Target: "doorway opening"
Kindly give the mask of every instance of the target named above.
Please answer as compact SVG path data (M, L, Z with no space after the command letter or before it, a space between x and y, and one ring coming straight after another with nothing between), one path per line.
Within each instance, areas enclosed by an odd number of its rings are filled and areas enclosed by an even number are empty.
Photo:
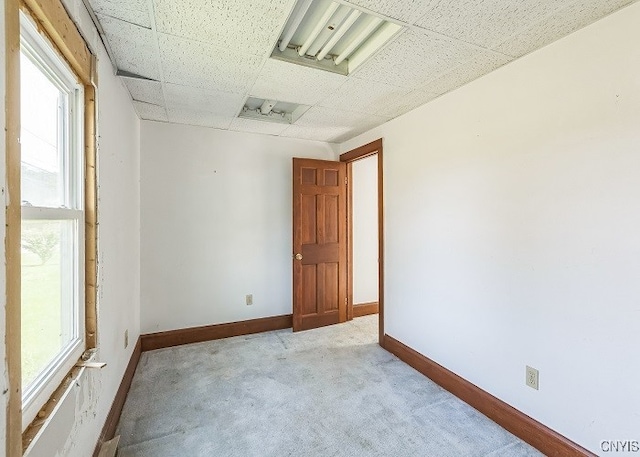
M340 155L340 161L293 158L293 332L345 322L359 316L378 312L378 342L382 344L384 333L384 285L382 139L373 142ZM357 185L356 200L362 195L373 204L369 219L373 218L373 222L364 221L368 232L373 224L373 244L360 245L359 234L354 234L354 215L360 211L354 211L354 187L352 183L361 171L375 172L374 183L367 189ZM369 284L373 283L372 299L362 299L357 279L360 275L360 261L356 259L354 270L354 255L361 257L362 251L374 266L369 268ZM371 157L375 162L364 161Z
M383 235L382 138L340 155L340 161L347 164L347 246L348 257L347 266L347 319L378 313L379 344L383 341L384 327Z

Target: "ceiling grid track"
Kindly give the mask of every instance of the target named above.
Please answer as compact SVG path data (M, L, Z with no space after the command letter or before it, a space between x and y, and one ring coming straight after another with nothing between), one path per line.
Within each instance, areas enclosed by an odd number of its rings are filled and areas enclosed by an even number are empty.
M153 0L147 0L148 12L151 25L151 29L153 33L156 55L160 77L162 96L165 103L163 108L166 116L166 122L169 122L169 111L167 105L167 98L165 86L165 78L158 34Z

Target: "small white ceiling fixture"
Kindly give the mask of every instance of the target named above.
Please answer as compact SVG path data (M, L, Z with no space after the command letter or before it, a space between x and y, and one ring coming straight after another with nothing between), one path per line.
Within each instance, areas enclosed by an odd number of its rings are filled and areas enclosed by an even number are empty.
M348 75L379 50L404 28L400 25L370 14L365 13L351 6L330 0L298 0L271 55L272 58L342 74Z
M246 101L242 109L238 115L241 118L271 122L286 124L291 124L295 121L310 108L310 106L253 97L249 97Z

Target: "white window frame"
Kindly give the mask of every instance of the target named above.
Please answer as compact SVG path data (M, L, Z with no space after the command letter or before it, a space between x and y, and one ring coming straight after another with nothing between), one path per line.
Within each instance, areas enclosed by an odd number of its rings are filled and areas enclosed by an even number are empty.
M57 53L52 46L38 31L35 25L25 14L20 13L21 34L21 51L60 89L68 94L67 125L63 126L66 132L62 168L65 184L63 189L64 203L61 207L41 207L25 205L21 206L22 220L65 220L74 221L74 234L73 258L69 265L73 278L73 291L71 298L74 302L72 320L72 339L31 383L28 388L23 385L22 400L22 429L25 430L74 366L86 348L85 335L85 258L84 254L85 244L84 227L85 223L84 196L84 88L75 74Z

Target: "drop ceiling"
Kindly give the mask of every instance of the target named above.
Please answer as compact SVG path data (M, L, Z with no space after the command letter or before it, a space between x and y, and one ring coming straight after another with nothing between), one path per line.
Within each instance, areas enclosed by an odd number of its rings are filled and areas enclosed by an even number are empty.
M114 64L119 73L140 76L121 78L131 94L136 112L144 119L331 142L342 142L434 99L506 64L577 30L637 0L355 0L337 2L404 26L384 47L347 76L270 58L295 5L295 0L89 0ZM291 124L274 123L238 117L249 97L310 107Z

